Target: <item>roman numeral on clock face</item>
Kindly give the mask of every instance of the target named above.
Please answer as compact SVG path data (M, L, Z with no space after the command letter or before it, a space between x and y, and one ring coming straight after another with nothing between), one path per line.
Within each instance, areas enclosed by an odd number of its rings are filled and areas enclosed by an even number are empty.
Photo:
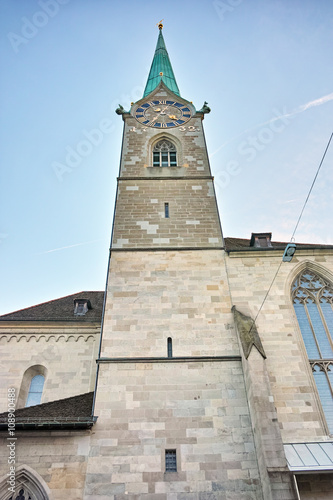
M147 102L140 104L134 113L135 118L143 125L157 129L162 129L177 127L182 125L191 119L191 109L185 105L176 101L160 99L162 100L145 101Z

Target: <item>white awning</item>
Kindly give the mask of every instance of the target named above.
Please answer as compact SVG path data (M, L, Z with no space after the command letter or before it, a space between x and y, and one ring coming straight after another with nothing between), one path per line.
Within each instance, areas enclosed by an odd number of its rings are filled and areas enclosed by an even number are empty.
M333 442L311 442L307 443L284 444L284 449L289 468L292 472L300 472L333 471Z

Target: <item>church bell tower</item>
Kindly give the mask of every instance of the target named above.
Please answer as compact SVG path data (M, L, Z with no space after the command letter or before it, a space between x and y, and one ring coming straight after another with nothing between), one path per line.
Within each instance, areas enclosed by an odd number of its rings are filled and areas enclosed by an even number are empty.
M120 106L117 111L124 121L123 141L119 172L99 358L95 410L98 420L91 438L91 455L88 460L85 498L167 498L212 499L237 490L237 500L262 497L237 338L234 329L223 252L223 240L203 129L203 119L210 110L206 102L200 110L180 94L165 44L160 23L157 44L143 97L126 111Z

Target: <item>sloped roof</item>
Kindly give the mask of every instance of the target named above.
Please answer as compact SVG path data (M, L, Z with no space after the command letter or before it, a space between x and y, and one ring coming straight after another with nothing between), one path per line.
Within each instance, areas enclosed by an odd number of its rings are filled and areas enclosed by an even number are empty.
M91 416L94 392L90 392L84 394L24 408L18 409L15 412L16 427L25 428L29 428L39 426L58 427L89 427L95 422ZM7 427L7 411L0 415L0 429Z
M224 238L226 251L265 251L280 250L284 250L288 242L283 242L271 241L271 247L258 247L250 246L251 239L237 238L229 237ZM317 248L332 249L333 245L310 244L304 243L296 243L297 248L304 249L313 249Z
M162 28L159 28L159 34L158 39L154 55L150 70L143 97L148 95L157 87L161 80L161 79L170 90L177 95L180 96L179 88L177 84L169 57L165 44L162 32ZM164 73L161 77L160 73Z
M94 322L101 322L102 312L103 306L104 292L98 291L84 291L53 300L20 310L0 316L0 321L64 321L83 322L87 323ZM89 299L92 308L88 310L85 315L80 316L74 315L74 299Z
M287 458L288 466L291 471L300 473L308 472L331 471L333 470L333 442L311 442L305 443L284 444L284 450Z

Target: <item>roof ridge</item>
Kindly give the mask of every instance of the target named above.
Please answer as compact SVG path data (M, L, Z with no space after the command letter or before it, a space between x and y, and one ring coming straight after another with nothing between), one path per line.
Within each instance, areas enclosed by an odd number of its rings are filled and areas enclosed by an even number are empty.
M284 241L272 240L270 241L271 245L270 247L261 247L251 246L251 238L224 237L225 245L227 251L254 250L283 250L291 241ZM332 249L333 245L324 243L305 243L296 241L295 244L299 249L316 248L322 249L324 248L328 249Z
M295 244L298 245L302 245L321 246L333 246L330 244L317 243L301 242L297 242L296 240ZM223 238L226 240L239 240L246 241L250 242L252 240L249 238L228 236ZM272 245L274 243L284 244L286 245L291 242L289 241L271 240Z

